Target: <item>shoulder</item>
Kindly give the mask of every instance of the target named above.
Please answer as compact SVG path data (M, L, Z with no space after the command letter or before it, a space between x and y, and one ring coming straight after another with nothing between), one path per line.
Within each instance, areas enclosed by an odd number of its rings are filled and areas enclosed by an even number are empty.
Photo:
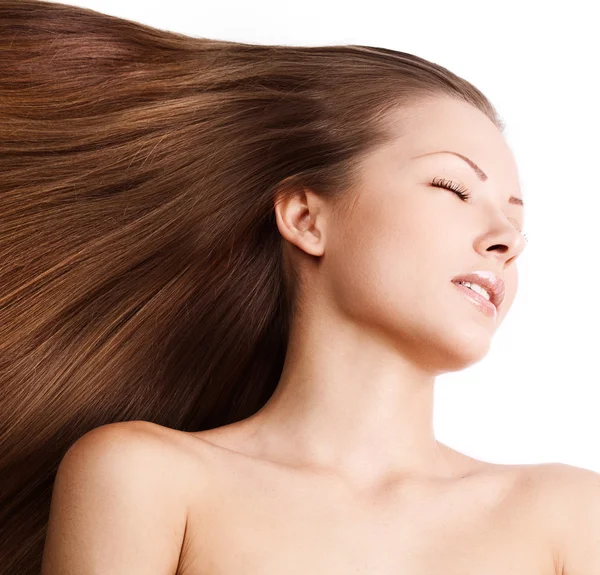
M100 460L103 465L116 465L119 469L124 465L131 469L137 465L154 467L158 460L168 460L174 458L176 453L168 439L167 428L145 421L137 420L133 421L118 422L102 425L87 432L74 443L68 450L61 464L83 458L92 463L96 460Z
M135 420L106 424L95 428L81 436L68 450L61 462L61 466L96 466L112 470L114 475L123 475L122 479L133 482L137 480L152 481L170 488L169 492L174 497L185 492L186 471L190 463L182 448L185 433L147 421Z
M542 526L547 532L555 553L556 562L562 575L588 575L600 573L600 473L591 470L562 463L549 463L524 466L521 484L524 491L536 502L536 506Z
M44 555L43 574L68 572L112 572L118 570L134 573L161 573L174 571L177 567L185 537L188 513L187 506L173 469L175 459L174 450L165 448L167 444L159 431L146 422L121 422L101 426L86 433L70 447L61 461L54 482Z
M186 473L182 473L185 461L170 436L168 429L152 423L140 420L106 424L93 429L82 436L69 448L60 463L57 475L74 475L72 481L79 480L87 488L92 489L121 490L122 493L135 492L137 498L152 497L156 494L160 494L160 499L154 499L154 505L166 507L183 516L186 505L184 494Z
M600 507L600 474L592 470L557 462L521 466L523 468L521 483L522 487L539 500L543 508L547 510L549 520L554 516L561 517L566 513L570 514L586 510L590 512L597 511ZM596 505L596 510L592 509Z

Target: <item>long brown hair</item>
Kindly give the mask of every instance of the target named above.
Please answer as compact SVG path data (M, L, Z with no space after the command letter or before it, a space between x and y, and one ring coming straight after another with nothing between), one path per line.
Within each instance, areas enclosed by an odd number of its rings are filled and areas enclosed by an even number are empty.
M248 44L187 36L73 6L35 0L0 0L0 572L23 575L39 573L54 477L65 451L88 430L114 421L145 420L182 431L198 431L232 423L252 415L266 403L278 383L285 358L288 330L294 310L296 280L283 255L283 240L275 224L274 201L295 186L304 186L343 205L358 185L357 166L366 153L390 139L385 123L392 108L408 108L423 98L448 95L473 104L503 129L494 107L476 87L445 68L408 53L381 48L350 45L311 47Z

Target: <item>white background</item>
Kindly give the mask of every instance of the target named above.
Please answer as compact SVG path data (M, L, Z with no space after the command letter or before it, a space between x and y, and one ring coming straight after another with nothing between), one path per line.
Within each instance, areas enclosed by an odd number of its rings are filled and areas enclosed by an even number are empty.
M526 207L524 231L530 241L519 261L519 292L485 359L464 371L439 376L435 391L435 428L437 439L471 456L498 463L562 462L600 472L600 379L597 371L600 313L596 299L598 281L599 182L600 128L600 34L592 0L565 3L541 2L424 1L419 2L383 1L346 2L305 0L298 2L255 0L193 2L189 0L151 1L65 0L71 4L193 36L266 44L318 45L323 44L364 44L410 52L442 65L478 86L492 101L506 124L506 138L517 160Z

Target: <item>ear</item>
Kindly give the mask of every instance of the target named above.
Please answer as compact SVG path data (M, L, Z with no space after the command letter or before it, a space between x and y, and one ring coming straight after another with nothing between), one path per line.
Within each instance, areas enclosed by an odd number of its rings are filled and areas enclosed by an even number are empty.
M287 190L285 194L278 194L274 204L277 226L283 237L303 251L311 255L320 256L324 254L326 224L328 211L324 200L311 191L305 188L299 188L293 191Z

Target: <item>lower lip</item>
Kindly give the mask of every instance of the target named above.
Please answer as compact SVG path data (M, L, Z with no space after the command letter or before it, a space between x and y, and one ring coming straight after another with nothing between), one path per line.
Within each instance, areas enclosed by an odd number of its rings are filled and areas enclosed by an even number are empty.
M452 282L465 297L472 303L481 311L486 315L490 317L496 317L497 313L496 307L489 301L482 296L477 293L464 285Z

